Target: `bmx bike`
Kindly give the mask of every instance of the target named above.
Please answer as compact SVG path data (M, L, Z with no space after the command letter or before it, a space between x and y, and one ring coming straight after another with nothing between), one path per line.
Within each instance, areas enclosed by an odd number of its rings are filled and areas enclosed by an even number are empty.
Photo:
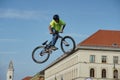
M37 47L33 49L32 53L32 57L33 61L40 64L40 63L44 63L45 62L49 59L50 55L54 50L50 48L47 47L51 45L49 44L52 42L47 43L48 41L49 40L45 41L46 42L42 43L42 45L38 46ZM60 45L61 49L64 53L68 54L74 51L76 47L76 45L74 40L71 36L67 36L61 37L63 36L58 35L58 38L61 38Z

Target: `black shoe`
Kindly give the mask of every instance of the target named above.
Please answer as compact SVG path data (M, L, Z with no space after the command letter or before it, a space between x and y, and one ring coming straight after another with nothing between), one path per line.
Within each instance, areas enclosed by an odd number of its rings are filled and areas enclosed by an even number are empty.
M50 49L54 50L54 51L58 49L57 47L53 46L51 46Z

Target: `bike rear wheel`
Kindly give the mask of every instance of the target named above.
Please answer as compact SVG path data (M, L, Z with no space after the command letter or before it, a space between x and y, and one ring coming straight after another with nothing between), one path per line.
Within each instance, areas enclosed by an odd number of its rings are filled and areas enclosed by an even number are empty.
M34 62L39 63L43 63L47 61L50 56L50 53L46 52L45 51L44 46L39 46L35 48L32 53L32 58Z
M76 45L74 39L70 36L66 36L62 38L61 43L61 48L64 53L69 53L74 51L76 47Z

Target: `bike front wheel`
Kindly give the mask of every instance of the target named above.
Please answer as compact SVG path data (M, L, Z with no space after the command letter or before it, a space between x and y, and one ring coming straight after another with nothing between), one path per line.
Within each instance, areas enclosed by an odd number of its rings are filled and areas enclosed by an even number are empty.
M50 53L46 52L45 51L44 46L39 46L35 48L32 53L32 58L34 62L39 63L43 63L47 61L50 55Z
M69 53L74 51L76 47L76 45L74 39L70 36L66 36L62 38L61 43L61 48L64 53Z

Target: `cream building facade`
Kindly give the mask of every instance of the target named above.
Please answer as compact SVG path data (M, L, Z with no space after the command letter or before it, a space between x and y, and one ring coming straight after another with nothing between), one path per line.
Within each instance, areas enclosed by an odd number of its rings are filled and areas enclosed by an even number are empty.
M104 33L111 35L111 39L115 36L113 33L116 33L116 31L100 30L101 31L99 31L91 36L87 39L79 44L74 52L70 54L65 54L63 55L51 64L46 68L45 67L44 72L45 80L120 80L120 45L119 43L120 38L118 37L119 39L114 38L115 40L110 40L110 39L105 37L105 36L109 36L107 35L101 36L107 39L100 38L100 35L98 34L106 34ZM98 44L102 41L100 40L99 39L98 41L96 35L97 37L98 35L100 39L103 39L101 44ZM97 40L96 43L94 40ZM119 36L120 34L120 30L119 32ZM111 33L114 35L109 34ZM93 43L91 42L93 41ZM118 35L118 32L117 33ZM92 38L93 37L95 38ZM115 42L116 41L116 44ZM92 43L92 46L91 44Z
M73 54L72 54L61 60L59 61L61 62L56 63L47 69L45 71L45 80L55 80L55 77L58 80L84 80L90 77L91 78L94 80L113 80L114 78L119 79L120 79L120 61L117 60L120 59L120 49L105 49L105 48L103 49L99 48L101 49L92 48L92 49L84 47L85 48L81 47L83 48L78 48L78 50ZM114 63L115 62L117 63Z

